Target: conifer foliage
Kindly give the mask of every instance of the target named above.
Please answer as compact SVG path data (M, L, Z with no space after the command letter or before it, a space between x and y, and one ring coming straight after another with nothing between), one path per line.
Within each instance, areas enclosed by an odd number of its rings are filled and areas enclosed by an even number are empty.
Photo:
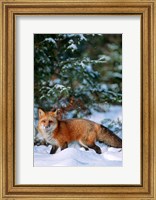
M63 114L66 114L70 112L70 117L83 117L91 114L92 110L102 112L106 109L104 105L113 104L121 104L122 100L122 36L118 34L113 35L111 34L36 34L34 36L34 106L41 107L46 110L56 109L60 109Z

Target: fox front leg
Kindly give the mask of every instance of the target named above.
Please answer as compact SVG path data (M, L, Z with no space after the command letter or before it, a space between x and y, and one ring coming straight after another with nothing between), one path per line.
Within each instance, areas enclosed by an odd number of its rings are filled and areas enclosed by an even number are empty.
M50 153L51 154L53 154L57 151L58 147L57 145L52 145L52 147Z
M68 143L66 142L62 145L61 146L61 151L67 148L68 148Z

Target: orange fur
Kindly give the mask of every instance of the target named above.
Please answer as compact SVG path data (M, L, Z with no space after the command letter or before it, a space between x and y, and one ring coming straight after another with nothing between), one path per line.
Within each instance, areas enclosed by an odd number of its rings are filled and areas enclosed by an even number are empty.
M95 141L99 140L111 146L122 148L122 140L119 138L111 131L105 127L92 121L84 119L76 119L58 120L57 117L57 111L55 112L50 111L48 112L44 112L43 110L39 109L39 116L38 129L40 133L43 137L48 143L52 144L52 148L51 153L55 153L59 146L62 150L68 147L68 144L73 141L78 141L80 145L84 147L86 150L90 148L94 149L97 153L101 153L101 152L100 148L96 145L95 146Z

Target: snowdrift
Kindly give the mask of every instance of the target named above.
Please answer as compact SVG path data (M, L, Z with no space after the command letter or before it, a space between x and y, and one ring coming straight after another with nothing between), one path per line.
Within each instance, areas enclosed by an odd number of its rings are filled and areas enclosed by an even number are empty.
M34 146L34 167L48 167L57 166L62 167L60 166L78 167L76 166L91 167L95 166L98 167L117 167L122 166L122 159L123 161L122 155L123 151L119 148L108 147L108 146L102 143L96 142L97 145L101 148L102 152L102 154L97 154L92 148L87 151L76 142L74 142L70 144L68 148L62 151L61 152L59 148L55 154L49 154L49 153L51 149L51 145L47 146L42 145L40 146ZM89 119L98 123L100 123L101 119L105 118L109 118L113 120L119 119L121 120L122 119L121 108L120 106L112 106L108 113L103 114L96 112L92 115ZM122 136L120 132L118 136Z

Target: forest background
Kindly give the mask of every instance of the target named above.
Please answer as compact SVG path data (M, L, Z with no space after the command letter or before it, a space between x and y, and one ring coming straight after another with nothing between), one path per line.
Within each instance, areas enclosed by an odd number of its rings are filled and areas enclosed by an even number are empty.
M36 128L38 116L37 111L38 107L39 107L45 110L51 110L60 109L61 118L87 118L96 112L101 113L107 112L111 106L116 106L114 105L122 106L122 34L35 34L34 37L34 122ZM103 114L103 119L99 122L116 132L116 133L121 132L122 126L121 118L114 122L112 119L106 119Z

